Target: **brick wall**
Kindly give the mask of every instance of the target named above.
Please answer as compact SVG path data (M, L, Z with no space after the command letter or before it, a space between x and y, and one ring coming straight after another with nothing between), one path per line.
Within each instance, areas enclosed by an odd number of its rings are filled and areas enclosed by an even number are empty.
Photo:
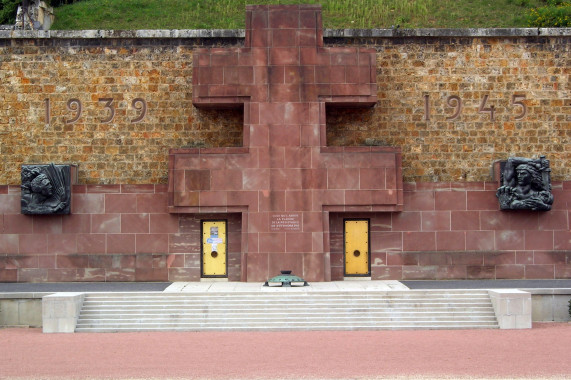
M149 184L166 183L168 149L199 145L212 146L240 146L242 138L242 114L236 110L198 110L192 106L192 51L197 46L242 45L242 38L128 38L137 33L110 33L108 38L80 38L82 32L54 32L52 38L13 38L7 30L0 38L0 184L18 185L21 163L78 163L80 184ZM570 139L571 105L570 87L571 47L569 35L523 36L525 30L514 37L420 37L326 37L325 45L365 45L377 48L378 104L371 110L328 109L328 144L333 145L377 144L402 147L404 181L449 182L489 181L492 162L512 155L529 156L544 154L551 160L554 181L571 180L571 148ZM81 114L76 122L78 103L72 100L81 101ZM142 112L143 100L148 111L141 120ZM457 117L452 119L460 101L462 105Z

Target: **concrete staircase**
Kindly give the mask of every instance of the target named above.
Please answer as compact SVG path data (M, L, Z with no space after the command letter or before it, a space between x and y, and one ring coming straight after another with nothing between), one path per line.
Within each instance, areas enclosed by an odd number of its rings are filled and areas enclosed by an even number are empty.
M327 292L234 292L221 294L213 293L87 293L76 326L76 332L182 331L281 331L304 330L370 330L393 329L459 329L498 328L498 324L488 292L484 290L421 290L415 291L385 291L381 292L361 291Z

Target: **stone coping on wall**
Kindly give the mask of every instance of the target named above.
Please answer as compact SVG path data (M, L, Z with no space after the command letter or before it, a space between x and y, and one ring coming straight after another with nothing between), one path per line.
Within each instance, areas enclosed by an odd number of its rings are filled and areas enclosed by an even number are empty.
M523 37L546 36L550 37L563 36L571 36L571 28L476 28L454 29L402 29L395 28L391 29L323 29L323 38L391 38L414 37ZM172 38L245 38L245 29L210 29L188 30L174 30L50 30L44 31L0 30L0 39L47 39L51 38L66 39L94 39L155 38L167 39Z

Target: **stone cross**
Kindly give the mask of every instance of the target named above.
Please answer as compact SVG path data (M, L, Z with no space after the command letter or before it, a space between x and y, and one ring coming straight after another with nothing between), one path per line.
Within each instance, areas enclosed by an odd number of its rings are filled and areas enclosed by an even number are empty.
M393 211L402 209L402 181L400 171L400 149L384 147L326 147L325 106L370 107L376 105L377 97L375 50L361 47L324 47L321 24L321 8L317 5L254 5L246 7L246 34L244 47L197 49L193 58L193 102L196 107L224 108L243 107L244 114L243 148L178 149L171 151L169 169L170 211L174 213L242 213L241 262L241 281L264 281L287 268L308 281L330 281L329 244L329 212L354 212Z

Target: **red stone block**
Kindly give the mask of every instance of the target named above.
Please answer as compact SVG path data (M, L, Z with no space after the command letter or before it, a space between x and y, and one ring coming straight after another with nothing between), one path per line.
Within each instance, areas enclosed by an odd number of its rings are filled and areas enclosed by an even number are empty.
M521 211L519 212L509 213L509 228L516 230L538 230L538 213L534 211Z
M85 268L81 268L76 270L76 281L87 282L105 282L105 269Z
M43 255L39 256L34 256L37 257L37 261L33 260L35 262L32 262L30 267L37 268L45 268L49 269L52 268L56 268L56 259L57 255Z
M285 192L285 203L286 201L285 210L288 211L298 211L311 210L312 197L312 193L310 191L302 190L291 190Z
M136 253L136 234L106 234L107 244L107 253L123 254Z
M553 231L539 231L524 231L525 237L525 250L552 250L554 243L553 235Z
M290 9L281 9L277 7L269 11L269 22L268 27L272 29L282 29L287 28L296 29L299 27L299 23L300 11L293 11Z
M169 248L169 240L167 234L136 234L136 253L167 253Z
M525 265L496 265L496 279L521 279L525 278Z
M496 275L495 266L467 266L466 269L467 279L495 279Z
M308 251L307 247L312 247L312 241L313 237L311 232L287 232L286 235L286 252L303 253Z
M386 266L387 259L386 258L387 255L386 252L371 252L371 267Z
M435 208L434 192L430 191L404 191L404 207L405 211L427 211L434 210Z
M87 214L72 214L62 217L62 233L89 233L91 230L91 215Z
M467 271L466 266L460 265L454 265L452 266L438 266L436 270L436 274L435 279L440 280L467 279Z
M464 231L478 231L480 228L480 215L478 211L451 211L451 230Z
M524 231L503 230L499 230L495 232L495 248L498 250L523 250L525 246L525 240Z
M554 231L554 249L557 250L571 250L571 231Z
M155 185L151 184L121 184L121 193L125 194L129 194L150 193L155 193Z
M48 269L48 273L47 282L73 282L78 281L77 276L77 269L73 268L58 268L54 269Z
M268 233L260 233L259 236L260 240L259 241L259 250L262 252L274 253L278 253L285 252L285 248L286 238L285 234L281 233L276 233L270 232Z
M223 170L211 170L211 190L242 190L243 182L242 171L237 169L226 170L222 169Z
M179 219L178 215L166 214L150 214L150 233L179 233Z
M385 189L385 170L377 168L359 168L360 174L360 181L359 188L363 190L368 189L374 189L376 190L381 189Z
M351 169L329 169L327 174L328 180L328 189L354 189L354 190L359 188L359 171Z
M533 257L533 264L553 264L557 265L562 264L566 264L566 252L562 251L535 251Z
M131 213L136 212L137 204L137 194L105 194L105 213Z
M403 280L402 273L402 266L381 266L379 267L372 267L371 269L372 273L371 274L372 280Z
M19 254L19 234L0 234L0 254Z
M567 279L571 278L571 264L566 264L568 265L559 265L555 266L555 278L560 279Z
M53 254L72 254L77 252L77 243L76 234L48 234L48 253Z
M89 268L88 261L88 255L57 255L56 260L56 266L58 269L65 268L73 269L84 268Z
M267 281L270 277L269 272L269 253L259 253L250 251L247 256L248 265L247 268L247 282L263 282Z
M168 209L167 192L162 193L148 194L137 194L136 201L137 208L135 212L142 213L166 213Z
M72 194L72 214L102 214L106 211L104 209L105 201L105 194ZM118 189L120 190L120 186Z
M47 234L31 234L33 235L25 234L18 235L19 239L19 254L48 254L47 245Z
M33 216L33 233L46 234L62 234L62 215L39 215L37 216Z
M555 270L554 265L525 265L525 279L555 279Z
M436 237L434 232L407 232L403 234L403 250L408 251L429 251L436 250Z
M420 280L435 279L437 276L438 267L434 266L402 266L402 280Z
M34 229L33 230L34 220L32 216L18 214L4 214L3 219L4 229L3 234L24 234L33 233Z
M106 234L76 234L77 253L91 254L100 253L106 253Z
M270 65L299 65L300 61L299 48L293 47L287 47L283 48L277 47L279 48L272 48L270 52L269 61Z
M436 244L437 250L441 251L458 250L465 250L466 245L465 232L461 231L436 231Z
M446 252L420 252L419 255L419 260L418 265L423 266L431 266L440 265L438 266L448 265L452 264L452 253Z
M466 197L466 191L436 191L435 194L435 210L467 210Z
M415 252L387 252L387 265L398 265L411 266L415 266L419 265L419 253Z
M121 214L121 233L149 233L150 225L149 214Z
M568 210L551 210L551 211L538 214L538 228L541 230L569 230L569 225Z
M385 251L398 251L402 250L403 243L402 240L402 232L371 232L371 249L376 252Z
M0 282L18 282L18 270L16 269L0 269Z
M36 268L40 267L39 264L39 256L35 255L30 255L22 256L18 255L16 256L10 255L8 256L0 257L0 268L5 269L31 268ZM40 257L45 257L44 255Z
M95 214L91 216L91 233L121 233L121 214Z
M105 270L105 282L131 282L135 281L135 268L128 268L124 269Z
M177 268L168 268L168 281L173 282L195 282L200 281L200 272L199 268L181 268L175 267Z
M0 214L19 214L21 210L20 195L8 194L0 195Z
M270 185L272 189L279 190L293 190L302 188L302 171L293 169L271 169L270 174ZM309 202L308 205L312 205Z
M145 281L149 282L162 281L168 281L168 276L169 276L167 268L137 268L135 271L135 281Z
M285 211L285 191L261 191L259 198L259 211L264 212L270 211L274 212Z
M392 231L421 231L421 216L420 212L408 211L410 212L392 213Z
M32 283L47 282L48 280L48 269L38 268L24 268L19 270L18 271L18 282L28 282Z
M516 252L511 251L505 252L499 252L495 251L493 252L484 252L483 256L484 258L484 265L488 265L492 266L497 265L520 264L520 262L516 262Z
M499 210L499 203L494 190L494 192L488 191L466 191L467 199L467 210Z
M199 195L199 203L201 208L205 207L222 206L227 206L227 191L202 191Z
M421 211L421 225L422 231L450 231L450 211Z
M509 213L504 211L480 211L480 224L481 230L503 230L509 228L511 219Z
M289 47L296 46L300 43L297 38L297 29L276 29L271 32L272 38L272 47Z
M309 282L315 282L324 281L325 275L324 255L319 251L318 253L303 253L303 274L302 278Z
M532 251L517 251L515 252L516 258L515 264L533 264L534 262L534 252Z

